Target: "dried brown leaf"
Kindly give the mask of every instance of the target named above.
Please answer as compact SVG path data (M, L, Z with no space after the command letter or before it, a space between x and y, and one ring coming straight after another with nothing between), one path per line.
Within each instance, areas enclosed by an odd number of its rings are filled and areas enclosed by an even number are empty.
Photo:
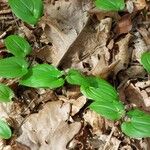
M76 122L68 124L66 121L68 120L70 111L70 104L66 103L63 104L62 101L53 101L55 102L50 102L45 105L43 109L38 112L40 113L33 114L27 118L23 125L22 126L22 134L18 137L17 141L29 147L33 150L65 150L68 143L73 137L77 134L81 127L81 124L78 122Z
M46 34L53 46L51 49L51 56L52 62L55 66L59 65L59 64L61 60L64 56L72 44L76 39L79 35L87 23L89 19L89 17L87 14L87 10L91 8L91 1L89 0L80 0L82 1L77 0L73 0L69 1L60 0L55 2L55 5L51 4L51 3L46 4L45 9L45 16L43 20L41 22L43 27Z
M117 44L119 48L119 52L118 53L115 57L115 60L118 61L120 62L116 65L116 66L114 70L115 74L116 74L120 71L126 69L128 66L131 55L131 52L129 48L129 43L132 36L131 34L128 34L124 37L126 38L121 39L120 41L115 44Z

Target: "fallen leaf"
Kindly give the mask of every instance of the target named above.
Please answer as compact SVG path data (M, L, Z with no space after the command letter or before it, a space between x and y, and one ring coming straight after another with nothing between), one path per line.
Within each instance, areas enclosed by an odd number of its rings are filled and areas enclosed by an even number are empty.
M91 7L91 1L89 0L85 0L77 1L79 0L74 0L68 1L60 0L55 2L55 5L51 4L52 3L47 3L44 11L45 13L44 18L41 22L42 25L47 36L51 42L53 46L50 51L51 51L52 56L51 54L52 63L53 65L58 66L60 62L72 44L76 39L84 28L87 23L89 19L87 12Z
M68 99L67 97L61 96L58 98L63 101L71 104L71 114L70 112L71 116L73 116L79 112L82 107L86 104L87 100L85 96L79 96L78 98L74 99Z
M132 59L135 61L136 61L140 62L141 58L141 55L142 53L147 51L148 49L148 47L144 40L141 36L139 32L138 31L135 35L136 38L135 39L133 42L134 42L134 47L132 55Z
M117 24L116 28L115 29L116 32L119 36L120 34L129 33L130 32L132 28L132 24L131 15L129 14L125 14L127 15L122 16L118 23Z
M136 11L137 10L141 10L144 9L147 5L145 0L135 0L137 1L133 1L135 6Z
M75 122L68 124L67 121L69 117L70 109L70 104L68 103L62 103L62 101L53 101L55 102L50 102L45 105L43 109L38 112L40 113L33 114L27 118L21 128L22 129L22 133L17 139L18 142L27 146L33 150L66 150L66 147L68 143L79 131L81 127L81 123L79 122Z
M102 117L98 114L95 112L91 110L87 110L84 114L83 117L85 121L86 122L91 125L93 133L94 134L98 136L102 134L102 130L104 126L105 123L103 117Z
M117 44L119 48L119 52L118 53L115 57L115 60L118 61L120 62L116 65L116 66L114 70L115 74L116 74L120 71L126 69L128 66L131 55L131 52L129 48L129 43L132 36L130 33L126 35L125 38L121 39L120 41L115 44Z
M106 46L108 38L109 40L109 35L112 23L112 19L110 18L106 18L102 20L101 21L101 22L96 25L95 28L91 25L92 22L86 26L80 35L72 45L70 49L68 51L66 55L62 61L60 66L63 68L68 68L73 67L71 68L76 68L83 71L86 69L87 72L95 67L99 61L99 56L104 55L105 55L106 61L109 61L110 57L110 54L108 49ZM66 60L70 60L71 61L66 61ZM87 65L87 66L84 65L88 64Z

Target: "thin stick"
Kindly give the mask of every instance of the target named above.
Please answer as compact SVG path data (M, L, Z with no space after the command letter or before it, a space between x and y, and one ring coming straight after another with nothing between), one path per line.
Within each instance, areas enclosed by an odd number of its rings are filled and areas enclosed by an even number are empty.
M107 150L106 149L111 139L112 135L114 132L116 128L114 127L116 126L113 126L110 134L104 146L103 150Z

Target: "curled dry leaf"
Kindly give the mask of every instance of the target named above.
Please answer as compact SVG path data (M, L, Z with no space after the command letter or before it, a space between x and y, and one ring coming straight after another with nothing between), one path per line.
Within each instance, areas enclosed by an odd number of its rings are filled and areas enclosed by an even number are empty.
M120 61L116 61L109 65L108 66L108 61L105 60L104 55L102 55L99 61L95 67L91 72L91 74L95 75L93 76L98 76L105 79L106 78L107 78L115 67L119 62Z
M149 83L149 81L145 82L138 82L134 85L135 84L131 83L128 81L121 90L123 90L124 91L125 103L129 103L129 101L131 105L132 104L138 107L139 108L141 108L146 111L149 111L150 106L150 102L149 91L145 89L149 89L148 88L146 88L150 86ZM142 85L145 83L149 84L146 86Z
M22 134L18 137L17 141L27 146L33 150L66 150L66 147L68 143L79 131L81 127L81 123L80 122L76 122L68 124L67 121L69 117L70 109L70 104L66 103L62 103L62 101L53 101L55 102L50 102L45 105L43 109L38 112L40 113L33 114L27 118L21 128L22 130Z
M117 41L118 48L119 46L119 51L117 55L115 56L115 60L118 61L120 62L116 65L116 66L114 70L115 74L116 74L120 71L126 69L128 66L131 55L131 52L129 48L129 43L132 36L131 34L128 34L124 37L126 38L121 39L118 43Z
M87 11L88 10L91 8L91 1L89 0L80 0L82 1L77 0L63 1L65 0L60 0L55 2L55 5L51 4L52 3L47 3L45 9L44 13L45 11L44 19L40 22L42 22L42 25L46 34L53 46L51 50L51 57L53 65L57 66L68 50L73 43L79 35L87 23L89 19L89 17Z
M108 61L110 57L110 54L108 48L106 47L107 41L109 37L111 27L112 23L112 19L110 18L106 18L102 20L101 21L101 22L96 24L96 25L94 28L91 24L93 23L91 21L90 24L86 25L86 26L80 35L77 39L72 45L65 58L62 62L62 67L65 68L70 67L77 68L83 71L86 68L88 71L92 69L96 66L99 61L99 56L104 55L105 55L106 61ZM88 66L84 66L84 64L88 64ZM69 62L64 60L70 60Z
M131 31L132 27L131 15L129 14L127 14L123 16L122 17L119 21L116 27L116 32L118 35L126 33L129 33Z

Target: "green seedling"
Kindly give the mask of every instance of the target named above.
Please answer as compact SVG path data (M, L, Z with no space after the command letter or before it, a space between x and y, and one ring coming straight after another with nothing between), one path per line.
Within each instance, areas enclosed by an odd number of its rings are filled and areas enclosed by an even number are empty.
M118 120L123 117L125 113L125 109L123 104L121 102L117 101L111 101L113 102L105 101L95 101L88 107L99 114L104 117L110 120Z
M97 77L94 77L90 76L92 77L87 77L87 81L89 84L88 86L82 85L81 84L80 90L81 88L81 93L85 95L87 98L92 99L96 101L110 101L108 102L117 101L119 100L117 91L107 82L104 80Z
M10 102L14 96L14 92L7 86L1 83L0 84L0 102Z
M109 83L102 79L95 77L86 77L79 72L75 70L71 69L68 73L66 79L68 83L75 85L80 85L81 93L84 95L88 98L93 100L94 102L88 107L91 109L100 114L104 117L111 120L115 120L119 119L123 116L125 112L123 104L120 102L119 101L118 93L117 92Z
M66 80L69 84L76 85L80 85L78 86L83 85L88 86L88 82L86 77L79 72L79 71L74 69L70 69L67 74L66 79Z
M37 23L42 15L43 13L43 4L42 0L8 0L8 2L10 6L13 13L19 18L25 22L32 25L38 24Z
M120 11L124 9L125 8L125 4L124 0L96 0L95 3L96 7L102 10L107 11Z
M127 114L129 118L126 122L124 122L121 126L122 131L128 136L132 137L133 138L137 138L150 137L150 115L144 112L137 109L136 109L129 111Z
M27 74L21 79L19 83L22 85L36 88L48 88L52 89L62 86L64 83L64 79L62 78L63 72L58 70L58 69L50 65L46 64L39 64L35 66L30 68Z
M150 73L150 52L146 52L142 54L141 59L141 63L148 73Z
M0 59L0 77L7 78L16 78L21 77L27 73L28 72L27 67L28 69L28 64L23 58L13 57L8 57L10 58Z
M119 100L117 91L106 81L102 79L95 77L86 77L80 73L80 72L76 70L70 69L66 77L67 82L74 85L79 85L81 86L81 90L82 94L84 94L87 98L92 99L96 101L111 101L109 102L116 100L114 101L118 101Z
M0 138L4 139L8 139L11 138L12 134L11 130L7 123L1 119L0 120Z
M18 57L24 57L29 54L30 54L32 49L29 43L23 38L19 36L15 35L11 35L7 37L4 41L5 41L5 45L6 47L9 51L11 53L15 56Z

